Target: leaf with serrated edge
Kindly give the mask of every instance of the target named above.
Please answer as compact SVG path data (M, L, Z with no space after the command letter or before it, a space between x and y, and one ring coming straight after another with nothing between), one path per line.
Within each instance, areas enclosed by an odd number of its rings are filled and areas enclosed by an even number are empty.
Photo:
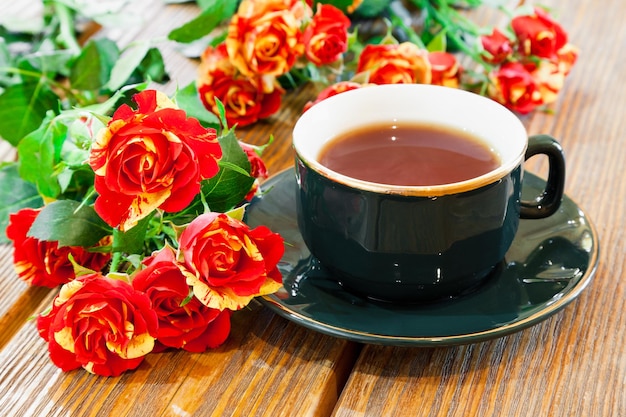
M94 245L105 236L112 234L111 228L99 217L92 207L88 206L81 206L79 202L71 200L59 200L45 206L39 214L28 232L28 236L36 238L43 241L58 241L59 246L78 246L89 247Z
M238 170L234 170L230 165L235 165L243 169L246 173L250 173L250 164L247 156L239 144L234 132L231 130L224 136L220 138L220 143L222 147L223 155L220 165L220 170L216 176L203 182L202 187L202 191L211 210L223 212L231 209L241 202L254 182L254 178L249 175L244 175Z
M154 212L151 213L151 214L142 219L134 226L130 229L124 232L116 230L114 232L113 252L119 252L141 254L144 248L144 243L147 229Z

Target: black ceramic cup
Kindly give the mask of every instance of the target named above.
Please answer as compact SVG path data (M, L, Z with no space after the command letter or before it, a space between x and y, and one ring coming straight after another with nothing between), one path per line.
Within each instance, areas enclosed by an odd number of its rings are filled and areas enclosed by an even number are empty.
M466 91L430 85L405 84L366 87L342 93L318 103L302 115L295 125L293 139L296 161L298 223L304 241L312 253L346 289L374 299L395 302L424 302L453 297L476 288L501 264L515 236L520 218L540 218L549 216L559 208L564 189L565 165L562 149L556 140L546 135L528 136L518 117L495 101ZM364 181L339 174L321 164L318 159L320 151L328 141L356 129L382 123L402 123L439 125L470 133L485 143L499 157L500 165L486 174L460 182L433 186L399 186ZM546 154L549 160L549 174L544 192L532 201L521 201L523 161L536 154Z

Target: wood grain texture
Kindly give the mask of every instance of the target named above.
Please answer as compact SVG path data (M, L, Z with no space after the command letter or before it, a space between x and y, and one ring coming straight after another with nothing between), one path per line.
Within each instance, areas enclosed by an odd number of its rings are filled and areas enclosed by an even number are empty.
M550 0L541 3L553 8L559 22L568 30L571 42L581 49L580 57L551 113L538 112L522 118L530 134L547 133L560 139L566 153L567 171L566 193L583 209L594 223L600 236L600 262L594 281L576 301L545 322L516 334L481 344L449 348L420 349L368 346L364 348L333 415L338 417L363 416L626 416L626 274L626 136L623 125L626 114L626 88L623 81L626 65L626 2L615 0L599 3L581 0L569 1ZM529 160L531 171L543 167Z
M334 406L357 355L359 347L341 340L313 333L275 316L256 302L248 308L236 313L233 318L233 329L227 342L219 348L200 354L178 351L149 355L136 371L126 373L117 378L104 378L89 374L81 370L63 373L50 362L44 341L38 336L34 326L23 326L0 353L0 416L43 416L47 415L96 416L244 416L292 416L296 409L301 416L328 416Z
M601 261L592 285L564 310L536 326L499 339L465 346L421 349L356 344L313 332L279 317L256 303L234 315L232 335L222 348L202 354L171 352L149 355L139 369L116 378L95 377L81 370L63 373L50 363L45 344L28 318L43 308L55 292L30 289L18 279L11 267L11 248L0 245L0 416L467 416L626 416L626 216L626 136L623 125L626 114L626 85L623 80L626 66L626 4L621 0L610 0L600 3L581 0L545 0L582 52L551 114L538 112L521 118L530 133L549 133L560 139L566 153L568 165L566 192L589 215L600 235ZM263 157L273 173L292 165L291 129L305 102L314 94L309 87L285 95L282 110L271 119L237 131L242 141L264 145L273 134L274 140ZM125 46L134 40L165 36L169 30L194 17L198 10L194 4L167 5L152 0L138 0L127 3L137 18L137 25L108 33ZM160 88L170 94L195 79L197 62L186 58L175 45L167 42L159 45L173 80ZM27 10L26 16L33 16L32 0L10 3L11 15ZM475 18L489 23L499 18L495 12L479 10ZM541 173L544 168L542 161L531 161L530 170ZM11 150L2 144L0 154L7 159L13 158Z

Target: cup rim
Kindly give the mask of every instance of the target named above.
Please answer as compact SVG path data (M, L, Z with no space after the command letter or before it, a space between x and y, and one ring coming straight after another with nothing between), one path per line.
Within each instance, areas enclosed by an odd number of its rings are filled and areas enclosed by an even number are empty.
M409 196L435 197L465 192L477 189L495 182L506 176L523 162L528 143L528 136L522 122L507 108L493 100L468 91L440 86L420 84L388 84L361 88L344 92L328 98L316 104L299 117L293 129L292 146L298 159L311 169L330 180L349 187L381 194ZM301 149L300 142L305 137L314 118L332 109L345 108L345 103L367 100L366 96L370 95L369 89L381 89L377 96L392 96L401 92L408 94L439 94L448 98L459 98L465 100L472 100L479 104L497 112L510 124L514 134L523 134L525 139L524 144L514 156L502 161L498 167L480 176L458 182L425 186L421 185L406 186L373 182L353 178L339 173L324 166L314 158L318 155L311 156ZM447 125L443 123L436 123L432 124ZM338 132L336 136L344 132Z

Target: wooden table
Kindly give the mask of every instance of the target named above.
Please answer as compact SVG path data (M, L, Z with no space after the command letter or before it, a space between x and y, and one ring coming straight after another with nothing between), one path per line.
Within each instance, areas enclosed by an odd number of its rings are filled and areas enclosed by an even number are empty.
M232 335L221 348L201 354L182 352L151 354L137 370L112 379L95 376L81 370L63 373L50 362L45 345L29 318L49 303L55 292L44 289L29 288L18 280L11 266L11 247L0 247L0 416L233 416L388 416L626 416L626 173L626 134L623 125L626 114L626 4L622 1L546 0L541 3L553 8L560 23L568 30L572 42L580 47L582 54L551 113L536 112L522 119L530 133L548 133L560 138L567 155L568 169L566 192L594 222L600 237L601 258L592 284L569 306L537 325L510 335L481 343L449 347L414 348L360 344L317 333L278 316L257 302L234 315ZM291 166L290 131L303 103L310 98L305 90L286 95L283 110L268 122L237 130L245 141L263 144L272 133L277 138L265 154L272 172ZM138 13L137 25L114 34L121 44L166 33L197 13L195 5L166 5L151 0L137 0L127 6ZM161 47L173 81L163 88L168 92L195 79L196 63L185 58L170 43ZM3 1L9 9L18 10L25 3ZM12 150L4 145L0 149L9 158ZM490 19L489 13L477 18Z

